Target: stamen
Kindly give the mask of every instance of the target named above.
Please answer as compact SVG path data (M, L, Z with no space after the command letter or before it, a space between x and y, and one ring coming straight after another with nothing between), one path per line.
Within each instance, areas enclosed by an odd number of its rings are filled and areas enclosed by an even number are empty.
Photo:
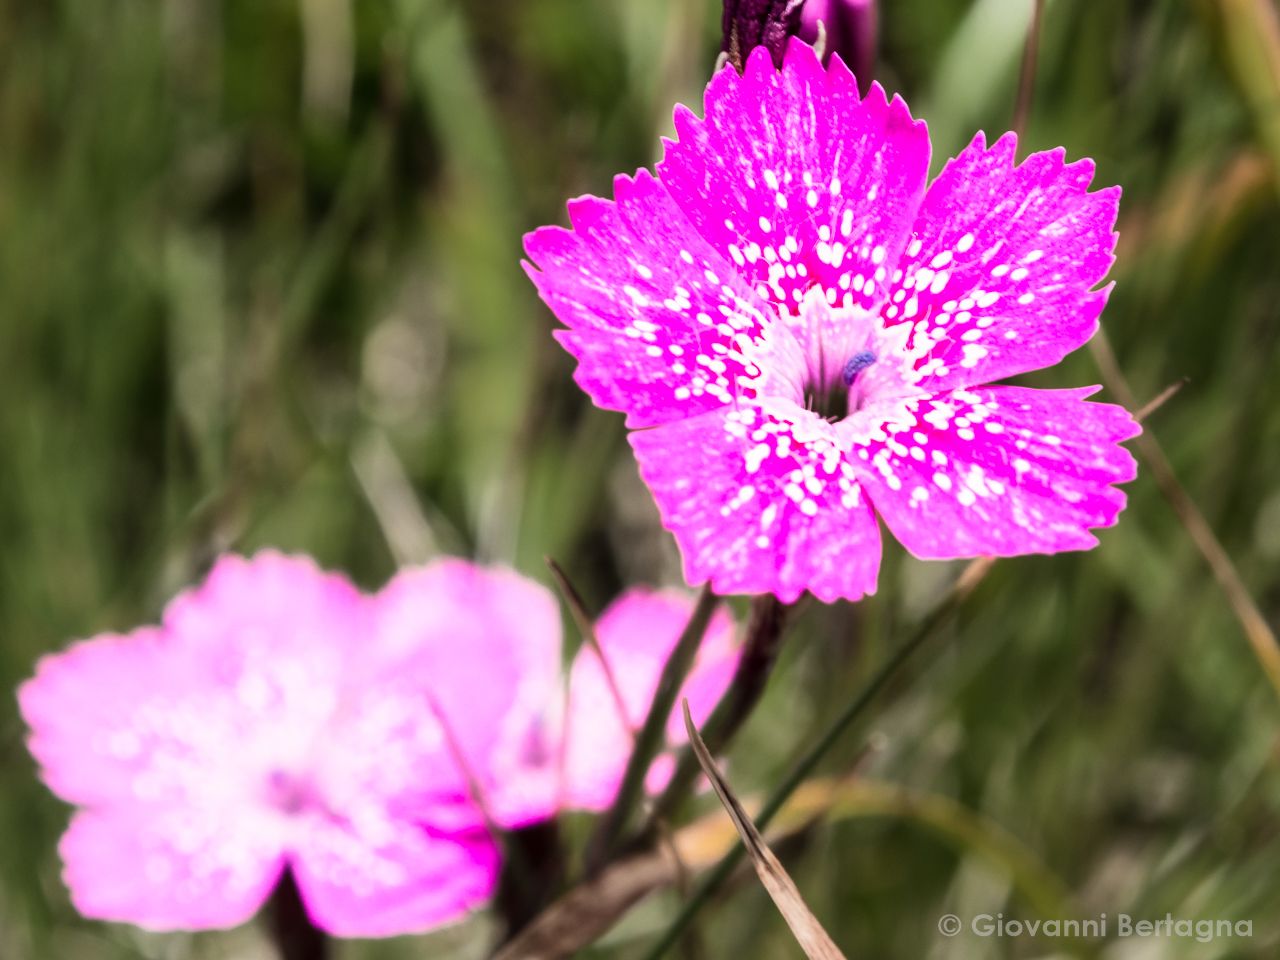
M877 358L875 354L868 350L863 350L852 356L845 364L843 370L843 379L846 386L851 386L859 373L876 362Z

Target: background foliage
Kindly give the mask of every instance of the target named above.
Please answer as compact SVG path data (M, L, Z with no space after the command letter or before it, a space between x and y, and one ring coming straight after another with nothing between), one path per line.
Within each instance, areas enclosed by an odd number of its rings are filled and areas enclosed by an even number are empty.
M594 411L569 380L570 364L548 336L554 324L519 269L521 232L562 218L566 196L609 190L612 174L654 161L675 100L697 103L718 46L719 7L711 0L165 0L0 0L0 688L12 689L41 655L72 638L146 621L219 550L273 545L305 551L375 587L400 563L447 551L507 562L545 581L544 554L558 557L596 609L630 581L679 582L679 566L622 441L621 416ZM1226 603L1174 515L1144 472L1119 527L1091 554L1003 561L877 716L866 775L951 799L1017 837L1086 914L1253 919L1254 939L1103 943L1106 957L1274 957L1280 944L1280 711ZM1048 4L1028 146L1096 157L1099 183L1124 185L1117 286L1104 320L1136 393L1146 399L1182 376L1190 383L1149 422L1273 623L1280 608L1280 55L1270 0L1058 0ZM788 861L812 906L850 957L1046 957L1065 943L938 936L942 912L1034 918L1055 884L1030 896L965 840L948 840L911 804L886 816L835 816L788 848ZM76 959L268 957L260 933L159 937L77 919L59 882L55 845L68 813L35 779L11 697L0 698L0 957ZM767 697L732 754L735 784L743 794L766 789L945 587L955 569L918 563L890 546L878 596L855 607L807 608ZM1008 127L1030 0L897 0L884 4L880 79L930 122L937 166L976 130ZM753 883L718 901L701 922L706 957L795 955L784 926ZM489 935L483 918L426 939L343 945L343 958L478 956ZM633 956L673 914L674 893L649 901L597 948L601 955ZM1100 379L1085 350L1033 382L1060 387ZM852 737L829 765L843 773L863 742Z

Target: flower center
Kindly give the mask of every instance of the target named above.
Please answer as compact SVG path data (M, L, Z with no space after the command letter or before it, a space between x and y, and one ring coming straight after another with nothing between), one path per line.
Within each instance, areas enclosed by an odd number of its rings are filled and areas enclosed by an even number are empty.
M877 314L857 308L831 306L822 287L810 288L796 313L784 312L755 339L740 338L738 352L730 356L742 363L746 374L737 380L745 397L779 420L798 425L803 421L809 434L833 437L842 448L883 438L889 425L907 426L915 422L914 409L925 393L917 384L921 378L916 368L923 349L908 347L911 325L886 326Z
M313 796L310 786L304 779L292 773L277 768L270 771L267 777L266 791L269 803L284 814L297 814L312 802Z
M815 287L806 298L789 326L802 350L801 403L815 415L835 427L846 440L879 436L889 422L907 423L911 418L909 409L923 393L918 387L917 352L908 347L909 325L886 327L877 315L861 309L831 306L822 292Z
M872 350L863 349L857 351L843 364L839 378L824 378L809 395L809 407L822 418L831 422L839 422L860 409L865 399L865 392L853 387L862 372L877 362L877 356Z

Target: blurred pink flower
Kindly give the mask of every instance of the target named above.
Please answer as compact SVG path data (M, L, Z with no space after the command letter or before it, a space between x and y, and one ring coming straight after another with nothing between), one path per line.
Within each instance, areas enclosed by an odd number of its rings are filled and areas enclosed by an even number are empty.
M201 586L177 597L166 609L161 627L95 638L39 661L37 674L19 689L20 708L32 731L29 745L54 793L80 807L60 845L66 883L81 914L157 929L232 927L250 918L266 900L286 865L292 869L309 913L319 927L341 936L378 936L424 930L457 918L491 894L499 859L423 693L431 677L380 650L370 601L341 576L324 573L306 559L265 552L251 559L222 557Z
M428 660L421 668L433 676L440 709L464 754L469 773L481 789L487 811L501 826L518 827L552 817L560 809L602 810L611 803L631 753L631 730L643 723L663 666L693 609L693 600L681 591L629 590L608 607L596 625L597 638L627 713L625 724L598 655L584 643L570 667L566 697L560 674L561 624L555 600L547 589L508 571L452 560L402 572L380 594L381 634ZM713 618L681 695L688 698L695 721L703 722L728 686L740 656L731 617L721 610ZM648 777L650 789L659 789L670 772L670 756L662 756ZM683 723L674 709L667 727L670 745L686 742ZM474 619L476 610L495 611L482 625Z
M1110 288L1095 289L1112 264L1119 188L1088 192L1093 163L1064 163L1062 149L1033 155L1016 166L1013 134L988 147L981 133L927 185L930 145L925 125L875 83L864 100L839 58L825 70L809 46L794 40L779 71L760 47L752 53L743 76L720 70L707 88L704 121L681 106L657 173L615 178L613 201L586 196L569 202L570 229L543 227L526 237L530 277L566 329L555 336L578 361L575 380L602 407L625 412L640 470L681 550L687 580L726 593L772 593L787 603L809 590L821 600L856 599L875 589L881 549L876 513L911 553L929 559L1054 552L1095 546L1090 529L1113 524L1126 499L1113 485L1135 477L1135 461L1119 444L1140 429L1118 406L1084 402L1092 390L1040 390L984 384L1054 364L1092 337Z
M35 677L18 690L31 748L52 791L79 808L59 847L73 901L83 915L158 929L201 929L239 925L258 911L288 865L314 924L338 936L384 936L425 930L454 920L490 897L499 857L484 816L511 828L553 816L561 807L602 808L613 797L631 745L594 654L585 648L572 665L568 717L563 713L559 609L549 590L510 571L450 559L400 573L377 596L365 596L340 575L325 573L307 559L265 551L250 559L220 558L203 584L170 602L160 627L95 638L40 660ZM598 627L633 724L643 718L660 670L693 605L684 595L634 591L613 604ZM685 692L702 720L727 686L738 657L729 617L715 618ZM684 738L673 719L671 742Z

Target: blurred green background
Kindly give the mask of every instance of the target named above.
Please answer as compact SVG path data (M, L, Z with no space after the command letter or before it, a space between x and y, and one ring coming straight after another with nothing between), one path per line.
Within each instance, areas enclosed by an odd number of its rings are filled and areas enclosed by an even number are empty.
M545 582L544 554L558 558L597 610L627 582L679 582L678 558L637 478L618 415L595 411L570 382L571 363L548 336L555 325L519 268L522 232L563 218L566 197L609 191L612 174L653 162L676 100L696 104L720 44L716 0L100 0L0 0L0 688L13 689L41 654L78 637L147 621L220 550L272 545L308 552L375 588L400 564L447 552L512 563ZM1077 914L1253 920L1252 940L1114 940L1098 945L1106 958L1272 957L1280 953L1280 707L1198 552L1144 471L1121 522L1091 554L1003 561L877 713L866 775L945 797L1012 834L1073 899ZM1104 323L1140 399L1185 376L1189 384L1149 422L1271 622L1280 610L1280 39L1271 0L1054 0L1047 8L1028 145L1097 158L1099 184L1123 184L1120 258ZM1050 957L1069 951L1063 941L939 936L941 913L1033 919L1046 908L970 842L946 838L909 802L887 815L838 817L812 828L787 859L812 906L850 957ZM859 605L805 609L764 703L732 751L734 782L744 794L766 790L947 586L957 566L916 562L889 545L878 595ZM270 957L256 927L225 934L157 936L76 918L59 880L55 844L69 813L36 781L11 696L0 697L0 958L64 959ZM995 135L1009 126L1031 0L894 0L883 5L879 79L931 124L936 168L980 127ZM795 943L752 882L717 901L700 922L705 957L795 957ZM490 932L481 918L431 937L341 946L341 958L481 956ZM603 956L636 956L675 912L676 895L650 899L594 950ZM1085 350L1033 382L1063 387L1100 381ZM848 737L828 771L845 772L866 738Z

